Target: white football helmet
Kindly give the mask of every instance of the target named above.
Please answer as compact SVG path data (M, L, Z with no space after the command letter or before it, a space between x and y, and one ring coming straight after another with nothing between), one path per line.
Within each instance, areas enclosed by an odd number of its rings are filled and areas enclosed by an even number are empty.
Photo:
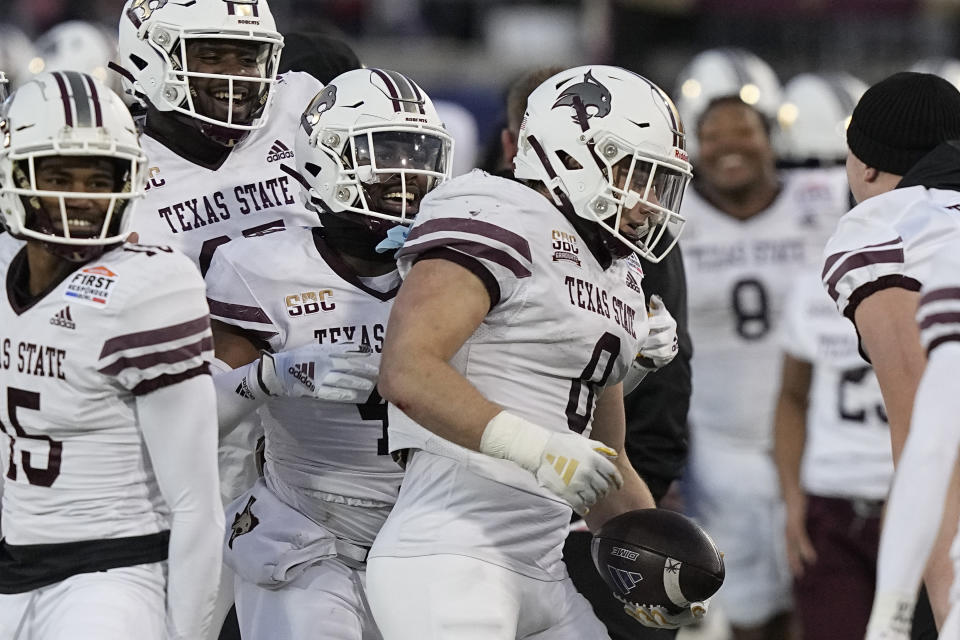
M775 144L783 160L794 163L817 162L823 164L838 164L844 161L847 153L846 132L854 107L868 87L864 82L846 72L822 73L805 73L795 76L784 87L784 101L778 111L779 134Z
M596 223L631 250L653 262L659 262L676 243L685 221L679 210L683 194L692 174L684 144L684 129L674 104L660 88L640 75L617 67L594 65L566 70L548 79L530 94L518 138L518 151L514 161L516 178L543 182L557 207L570 207L576 215ZM622 212L641 204L650 214L639 239L630 240L619 232ZM615 176L614 165L630 167L625 177Z
M675 92L677 108L683 120L692 131L696 129L699 119L707 105L715 98L728 95L739 95L744 102L752 106L772 121L776 118L777 111L782 101L782 90L780 81L771 66L751 52L737 48L717 48L703 51L695 56L680 72ZM691 136L687 149L693 158L696 154L696 136Z
M422 196L452 175L453 139L446 131L430 98L414 81L395 71L376 69L355 69L339 75L316 95L302 115L296 139L295 154L298 172L302 176L309 203L320 212L353 212L396 223L411 224ZM390 191L373 195L386 188Z
M45 72L69 70L82 72L91 75L104 84L113 85L113 80L108 73L108 64L115 57L117 42L105 29L88 22L76 20L61 23L51 28L36 41L36 56L30 61L29 70L34 74ZM111 88L120 88L118 82Z
M122 11L119 29L119 56L121 73L126 79L125 88L161 111L174 111L195 119L204 133L227 144L234 144L250 132L264 126L267 122L283 39L276 26L266 0L194 0L187 2L168 0L127 0ZM198 72L188 68L187 45L198 40L254 44L258 76ZM195 103L196 89L190 82L196 79L223 80L222 96L217 99L227 101L226 118L200 113ZM254 105L243 123L234 119L234 112L238 105L250 101Z
M38 240L45 243L49 250L69 260L85 262L111 246L122 242L125 234L120 233L123 215L129 210L132 200L143 195L146 177L144 156L132 118L119 96L90 75L72 71L60 71L38 75L20 87L0 107L0 135L4 136L0 154L0 212L4 224L12 236L26 240ZM38 164L41 159L64 156L108 159L114 166L114 190L103 192L44 190L38 186ZM67 203L70 199L107 201L105 216L100 229L86 229L81 233L71 234L71 225L76 229L78 223L69 220ZM52 201L59 202L56 208L48 204Z
M0 24L0 68L4 71L11 86L11 91L32 75L29 70L31 63L35 57L34 46L30 39L18 28L10 24Z

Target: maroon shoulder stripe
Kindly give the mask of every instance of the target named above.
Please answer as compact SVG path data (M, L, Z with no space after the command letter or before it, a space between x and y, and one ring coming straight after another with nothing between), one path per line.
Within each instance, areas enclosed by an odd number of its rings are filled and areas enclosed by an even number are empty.
M209 319L206 315L199 318L182 323L156 329L117 336L106 341L100 354L100 359L124 350L150 346L188 337L204 331L210 331Z
M904 253L902 247L894 249L887 249L875 251L865 251L851 255L840 263L840 265L826 282L828 292L835 302L840 297L836 288L840 280L852 270L874 264L902 264L904 260Z
M54 72L53 75L58 85L65 116L65 124L72 127L74 123L71 103L65 80L60 72Z
M952 342L960 342L960 334L956 332L939 336L931 341L927 348L927 352L928 356L935 348L945 343Z
M926 304L940 301L951 300L960 302L960 287L946 287L932 290L922 296L919 304L921 307Z
M935 325L942 324L955 324L960 323L960 312L945 312L941 313L935 313L927 315L920 321L919 326L921 330L925 330Z
M397 254L397 259L410 255L419 255L425 252L442 247L458 251L478 259L485 260L498 264L512 272L515 277L520 278L530 277L532 275L530 269L504 250L481 243L462 239L439 238L412 244L408 241Z
M218 301L208 297L207 300L210 310L211 315L246 322L255 322L265 324L272 324L271 320L263 310L258 307L229 303Z
M438 232L461 232L473 234L493 239L510 247L528 261L532 261L531 250L528 242L523 236L486 221L455 218L437 218L415 226L407 238L408 243L428 234ZM455 238L450 242L458 242Z
M206 362L199 366L177 374L166 374L140 382L131 391L135 396L144 395L155 390L201 375L210 375L209 363Z
M213 352L213 341L212 336L208 335L196 342L169 350L149 353L140 356L130 357L120 357L116 361L105 367L97 370L104 375L116 375L125 369L132 368L143 371L158 365L169 365L183 362L202 356L204 351Z
M864 249L874 249L887 246L894 245L898 243L902 243L902 239L899 235L896 239L889 241L859 248L851 250L843 251L833 254L826 258L823 269L821 274L821 278L825 278L827 274L836 262L845 256Z

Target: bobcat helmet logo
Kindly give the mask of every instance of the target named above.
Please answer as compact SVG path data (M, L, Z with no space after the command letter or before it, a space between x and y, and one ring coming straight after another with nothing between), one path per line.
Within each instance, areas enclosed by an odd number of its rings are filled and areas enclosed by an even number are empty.
M135 0L129 8L128 13L131 18L135 17L141 22L150 19L153 12L163 7L167 4L168 0Z
M228 543L228 547L232 550L233 543L236 538L250 532L259 524L259 520L252 512L252 507L256 500L255 496L251 496L243 510L237 513L234 518L231 528L231 534Z
M333 107L337 98L337 89L336 85L330 85L325 88L316 95L304 114L302 120L303 125L308 134L312 134L313 127L319 122L321 115Z
M591 72L587 71L582 82L567 87L559 96L552 108L565 106L573 108L577 114L575 120L580 120L581 126L585 126L587 120L593 117L602 118L608 115L611 109L611 94L608 88L601 84L593 77ZM593 112L588 112L591 107Z

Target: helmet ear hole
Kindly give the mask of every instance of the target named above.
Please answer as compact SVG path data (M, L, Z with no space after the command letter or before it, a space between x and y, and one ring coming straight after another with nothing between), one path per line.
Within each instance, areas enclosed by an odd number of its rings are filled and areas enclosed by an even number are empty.
M565 169L570 170L579 170L583 169L583 165L568 153L562 150L556 150L556 154Z

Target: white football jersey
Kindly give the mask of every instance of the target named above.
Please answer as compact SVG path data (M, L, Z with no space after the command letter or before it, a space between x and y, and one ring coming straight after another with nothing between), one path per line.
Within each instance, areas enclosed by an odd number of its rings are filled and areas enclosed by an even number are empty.
M597 393L621 381L649 331L641 283L643 272L636 257L618 260L604 270L571 224L548 199L520 183L474 171L438 187L425 197L411 232L398 255L399 270L405 275L420 256L442 257L466 267L482 279L493 303L482 324L450 361L488 400L551 431L590 434ZM572 510L559 497L539 485L533 475L514 463L460 447L433 434L390 405L390 448L423 450L415 455L404 482L404 491L417 495L400 515L395 509L375 548L380 555L418 555L424 552L461 554L480 558L537 578L557 579L565 574L560 554Z
M321 229L296 228L258 238L246 238L222 247L216 254L207 278L211 318L239 327L268 342L274 352L285 351L314 342L322 344L368 343L378 355L381 351L387 319L401 280L397 271L375 279L360 279L324 241ZM318 401L304 398L282 398L269 401L261 412L267 441L265 474L268 484L299 510L343 538L369 546L396 498L403 473L387 449L387 407L374 389L368 402L360 405ZM334 522L325 515L329 504L365 507L350 524Z
M8 233L4 231L0 233L0 268L5 267L17 252L24 246L25 242L14 238Z
M960 237L953 236L952 241L943 243L931 258L929 274L924 280L917 315L917 320L921 333L921 341L925 350L928 354L938 346L947 342L960 341Z
M893 465L888 424L879 385L871 367L860 358L855 328L838 311L823 289L815 270L811 269L797 280L791 290L784 316L782 342L785 351L797 359L811 363L813 367L806 424L806 442L801 469L801 484L808 493L821 496L878 500L886 497L893 474Z
M169 529L167 508L158 488L137 422L135 396L208 372L213 353L203 282L193 264L169 248L126 244L82 266L26 308L18 305L10 292L15 273L25 268L23 251L3 270L8 292L0 302L0 457L6 470L2 516L4 536L10 545L49 544L144 535Z
M860 302L873 293L886 288L898 287L917 292L933 274L932 257L943 244L955 241L960 231L960 193L953 190L927 189L921 186L893 190L870 198L859 204L841 219L825 250L822 274L823 285L844 315L852 320Z
M269 120L266 126L253 132L232 150L223 165L214 170L197 165L171 151L148 135L141 136L141 143L149 161L149 175L145 197L125 220L123 229L139 233L139 242L170 245L188 255L205 274L216 248L235 238L255 235L269 229L291 226L313 226L318 224L317 215L305 209L300 197L300 185L280 168L283 163L295 167L294 142L301 114L323 85L307 73L291 72L278 77ZM202 135L187 130L184 135Z
M718 439L729 446L765 451L771 449L773 409L780 368L780 349L777 332L790 284L806 268L815 267L830 231L848 207L848 189L844 170L795 170L782 173L782 191L768 209L743 221L719 211L694 189L688 189L681 210L687 221L681 241L688 288L689 330L694 346L692 363L693 387L689 420L696 437Z

